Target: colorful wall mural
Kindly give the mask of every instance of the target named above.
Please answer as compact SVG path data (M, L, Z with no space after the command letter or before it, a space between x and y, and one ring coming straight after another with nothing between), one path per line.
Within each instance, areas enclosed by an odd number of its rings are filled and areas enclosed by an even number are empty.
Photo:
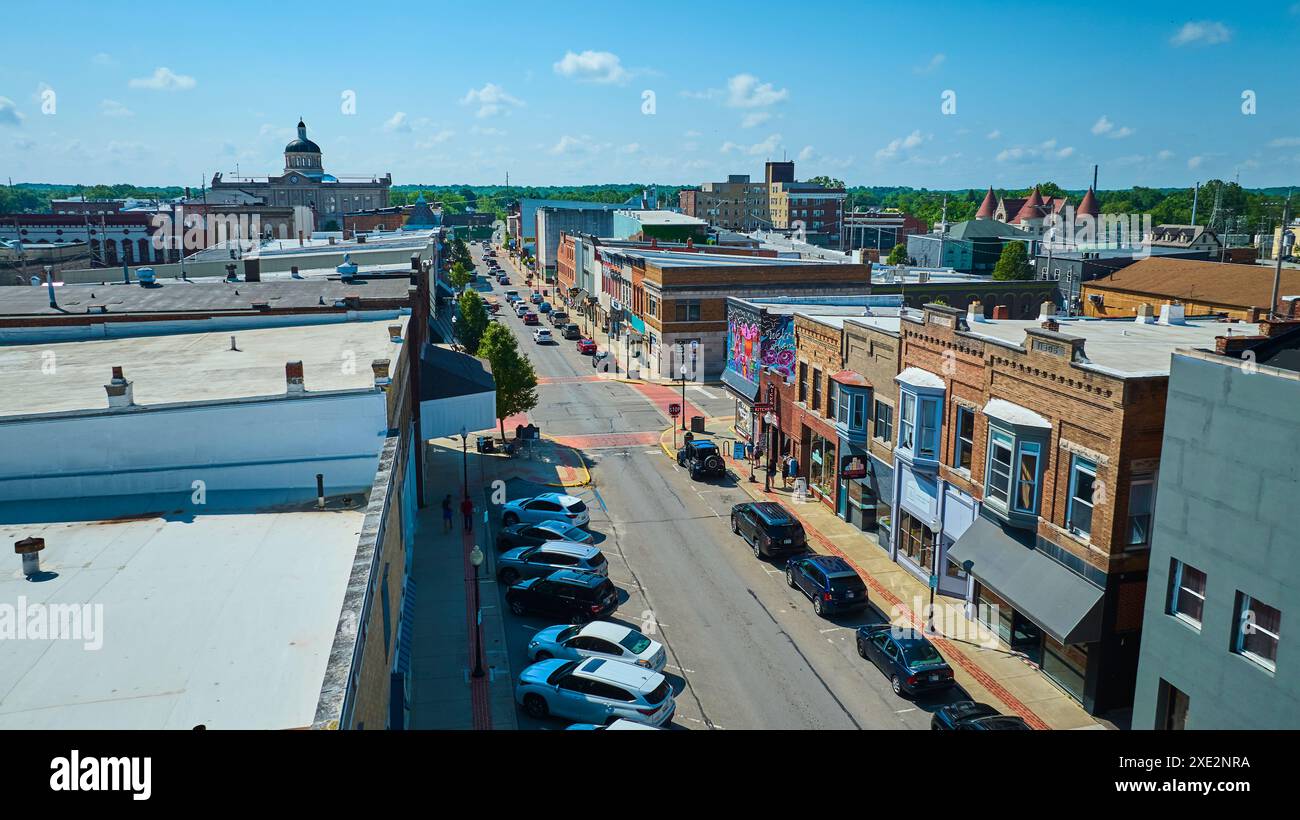
M759 313L734 304L728 304L727 368L754 385L759 384L761 368L769 368L781 373L786 383L792 383L795 375L795 348L793 315Z

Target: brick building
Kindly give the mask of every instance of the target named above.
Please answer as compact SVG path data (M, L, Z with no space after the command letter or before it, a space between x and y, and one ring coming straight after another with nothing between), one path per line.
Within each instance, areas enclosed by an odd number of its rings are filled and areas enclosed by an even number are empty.
M982 621L1093 714L1128 706L1133 691L1170 357L1175 347L1211 343L1229 327L1215 321L1186 321L1174 310L1159 324L1148 308L1140 321L1057 320L1048 304L1040 321L983 319L979 306L965 313L942 305L927 305L922 316L902 321L898 411L895 426L895 530L890 553L907 570L936 584L939 594L965 599L967 615Z
M1081 293L1084 316L1132 318L1143 304L1180 303L1188 316L1224 315L1245 321L1257 321L1268 313L1275 273L1271 267L1222 263L1179 258L1151 257L1134 263L1110 275L1082 284ZM1282 268L1279 300L1300 295L1300 269ZM1276 307L1284 315L1290 315L1292 301Z

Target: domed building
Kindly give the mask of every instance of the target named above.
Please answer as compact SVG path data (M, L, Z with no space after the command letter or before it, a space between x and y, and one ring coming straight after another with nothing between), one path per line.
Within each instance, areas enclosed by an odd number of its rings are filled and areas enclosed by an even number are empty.
M324 230L332 220L337 225L336 230L343 227L343 214L382 208L388 205L392 174L361 176L337 176L324 171L321 146L308 138L305 122L300 119L297 125L297 137L285 146L283 172L279 175L255 176L226 176L219 172L214 174L211 184L212 191L240 191L262 200L262 204L280 207L304 207L313 210L315 230Z

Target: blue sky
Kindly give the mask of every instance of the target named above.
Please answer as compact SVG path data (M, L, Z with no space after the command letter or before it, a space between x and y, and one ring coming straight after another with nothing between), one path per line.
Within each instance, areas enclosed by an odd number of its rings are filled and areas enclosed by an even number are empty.
M299 114L323 150L326 169L338 173L392 173L396 183L501 183L568 184L611 182L696 183L739 172L760 176L765 158L794 157L799 179L825 173L855 184L946 188L1026 185L1049 179L1069 188L1086 187L1098 162L1101 188L1190 185L1197 180L1235 177L1250 187L1300 182L1300 88L1293 70L1300 33L1300 2L1200 3L1094 2L1051 9L1044 3L803 3L731 2L418 4L321 0L308 4L224 2L193 7L64 2L56 15L30 9L0 55L0 175L17 181L196 185L214 171L277 172ZM342 110L346 91L355 94L355 114ZM1247 91L1253 92L1255 114L1242 113Z

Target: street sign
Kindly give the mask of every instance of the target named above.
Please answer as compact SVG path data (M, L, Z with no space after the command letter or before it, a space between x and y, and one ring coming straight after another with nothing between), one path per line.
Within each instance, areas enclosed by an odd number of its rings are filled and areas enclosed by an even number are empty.
M929 586L932 591L937 589L938 585L938 578L937 574L931 574L929 580Z
M765 403L755 403L752 408L752 412L755 414L761 414L766 413L772 410L772 405Z
M682 409L680 404L676 403L671 403L669 406L669 413L671 417L675 418L679 416Z

